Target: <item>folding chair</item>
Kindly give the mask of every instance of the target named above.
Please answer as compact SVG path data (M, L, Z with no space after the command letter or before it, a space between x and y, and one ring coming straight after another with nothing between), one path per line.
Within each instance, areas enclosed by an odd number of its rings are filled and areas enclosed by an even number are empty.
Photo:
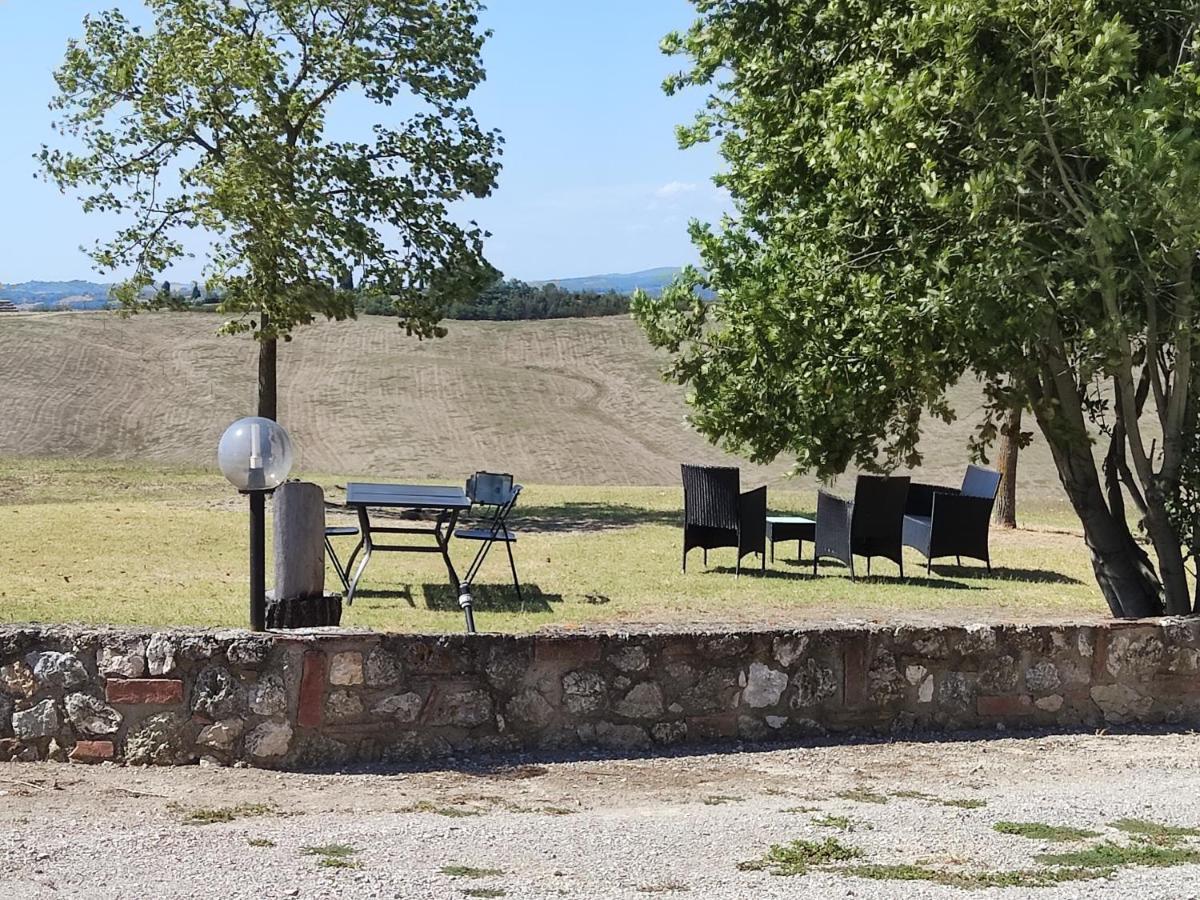
M524 604L512 549L518 537L508 528L507 521L523 487L513 484L512 475L478 472L467 480L466 492L473 505L492 508L492 513L484 525L456 530L455 536L462 539L482 542L480 547L462 582L463 587L469 586L474 580L493 544L497 542L503 542L507 551L518 601Z
M337 536L355 536L359 535L359 528L352 526L330 526L325 528L324 533L326 552L347 595L350 590L349 574L337 555L330 538Z

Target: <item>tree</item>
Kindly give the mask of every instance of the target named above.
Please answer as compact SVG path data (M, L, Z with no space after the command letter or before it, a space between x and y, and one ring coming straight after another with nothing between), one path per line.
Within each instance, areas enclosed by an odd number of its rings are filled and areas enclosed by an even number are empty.
M190 296L191 303L194 305L199 305L203 300L203 295L197 282L193 282L193 284Z
M995 438L1002 413L1020 405L1031 409L1083 528L1099 587L1117 617L1190 611L1184 558L1197 555L1197 475L1196 256L1200 231L1200 141L1192 131L1200 113L1196 5L1149 0L879 0L845 3L693 0L700 16L689 32L667 36L663 49L688 61L665 89L704 86L710 94L695 122L679 131L682 145L719 139L727 170L715 178L732 196L737 213L717 227L692 223L705 272L689 269L659 301L639 295L634 310L653 343L671 352L668 375L691 388L694 425L711 438L758 461L794 454L798 468L829 475L854 464L873 470L918 463L922 417L952 418L945 391L964 376L981 379L989 403L977 438L982 447ZM1127 522L1127 503L1134 507L1156 558L1142 548ZM719 299L706 305L694 291L711 287Z
M1020 405L1008 409L1005 413L998 442L997 467L1001 475L1001 482L992 520L998 525L1008 528L1017 528L1017 472L1022 433L1021 429L1023 409Z
M132 220L91 252L101 270L131 269L118 295L129 309L157 305L139 291L185 252L180 233L202 228L213 240L206 281L222 299L226 333L251 333L259 342L259 414L276 417L276 342L319 316L338 320L354 314L353 298L334 287L342 273L359 266L361 281L390 299L406 332L422 337L444 334L438 323L443 307L485 280L481 228L452 221L448 205L465 196L486 197L495 186L501 137L479 126L466 100L483 77L477 0L145 0L155 23L148 31L133 25L116 9L86 18L84 38L71 42L55 77L60 91L51 105L62 113L55 127L72 141L64 148L41 148L41 169L62 189L80 191L85 209L128 215ZM326 123L334 104L366 101L390 108L385 121L352 139L331 137Z

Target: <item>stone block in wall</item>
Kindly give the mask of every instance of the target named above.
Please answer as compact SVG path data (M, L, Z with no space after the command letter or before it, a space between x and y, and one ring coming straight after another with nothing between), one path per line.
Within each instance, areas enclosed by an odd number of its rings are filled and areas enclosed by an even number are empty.
M28 698L33 696L37 689L37 684L34 677L32 668L22 660L18 660L0 668L0 691L12 697L19 698Z
M256 760L268 760L284 757L289 752L293 734L292 726L285 720L269 720L258 725L245 736L245 748L247 755Z
M270 717L285 714L288 708L287 697L283 677L278 674L268 674L262 676L252 685L247 689L247 701L250 712L256 715Z
M416 721L424 704L424 700L419 693L411 691L385 696L375 702L371 708L371 715L392 719L399 723L411 723Z
M557 716L557 711L541 693L533 689L527 689L517 694L504 705L505 718L510 728L515 725L540 731L552 723Z
M561 677L561 696L567 712L573 715L584 716L598 713L607 708L608 703L607 684L602 676L593 671L571 671Z
M632 640L623 640L618 643L609 646L605 655L606 662L622 673L631 674L644 672L650 665L650 655L643 645Z
M34 680L39 690L65 691L80 687L87 683L89 679L88 672L80 660L72 654L55 651L41 651L28 654L25 658L25 663L32 672Z
M1166 661L1166 650L1158 629L1150 627L1109 631L1104 664L1105 671L1111 678L1121 681L1146 679L1160 670Z
M297 724L302 728L316 728L322 723L326 678L326 655L318 650L309 650L304 652L298 701Z
M192 690L191 708L193 712L214 721L220 719L244 715L247 708L246 689L237 677L227 668L221 665L209 664L197 675Z
M806 658L792 677L791 682L794 689L790 701L790 708L797 710L810 710L833 698L838 694L839 680L835 669L814 656ZM865 689L865 672L860 666L858 678L862 680L860 687L860 697ZM858 665L860 661L856 658L851 660L851 665Z
M977 712L981 717L990 718L1006 718L1030 715L1035 711L1031 698L1025 694L1016 695L981 695L977 697Z
M980 693L986 695L1005 695L1013 692L1018 688L1020 681L1020 672L1017 661L1013 656L1007 653L998 653L991 657L985 657L979 661L976 682Z
M130 730L125 739L125 760L133 764L176 765L193 763L197 757L193 747L195 734L199 731L199 725L192 725L187 718L176 712L166 712L152 715Z
M361 718L366 710L361 698L357 694L346 690L339 689L329 692L326 698L324 712L324 721L331 723L342 723L355 721Z
M742 692L741 702L752 709L761 709L773 707L779 704L789 684L788 672L778 669L774 669L763 663L755 662L750 664L746 674L746 684Z
M750 640L748 636L734 633L728 634L717 634L701 636L698 642L697 655L703 658L711 660L728 660L738 658L744 658L750 645Z
M382 646L375 646L368 654L364 667L364 679L367 686L373 688L382 688L393 687L401 683L404 677L403 668L396 654Z
M687 715L701 715L718 713L737 708L740 692L739 673L736 669L715 667L699 672L696 682L690 687L677 696L668 696L668 702L676 701Z
M145 672L146 667L145 650L145 642L140 638L127 638L123 640L112 639L103 643L96 652L96 669L101 675L131 678L141 677Z
M175 670L178 645L176 637L170 634L160 632L152 635L147 643L146 650L147 669L150 675L159 676L171 674Z
M776 664L786 670L795 665L805 654L808 650L810 637L804 634L795 633L773 637L771 645L771 655Z
M14 712L12 716L12 725L14 736L22 740L31 740L52 737L57 734L60 726L60 718L54 702L50 700L45 700L29 708Z
M585 637L575 638L542 637L537 636L533 637L533 661L535 665L562 669L582 667L600 661L602 650L602 644L599 638Z
M476 671L476 644L462 641L462 636L411 636L397 644L393 644L405 671L412 675L446 675L471 673Z
M119 731L123 720L121 713L95 697L80 693L72 693L65 698L64 704L69 721L78 734L89 736L104 736L114 734Z
M78 740L67 756L72 762L89 763L95 763L111 761L115 759L115 746L112 740Z
M1153 699L1140 693L1131 686L1124 684L1109 684L1105 685L1094 685L1090 690L1091 698L1103 715L1105 721L1115 724L1125 724L1130 722L1141 721L1148 715L1153 705Z
M363 653L356 651L342 651L333 654L330 658L329 663L328 676L330 684L341 686L362 685L364 681L364 664Z
M662 716L665 706L662 691L658 684L651 682L642 682L630 688L627 693L612 706L613 712L622 717L632 719L654 719Z
M183 703L184 685L182 680L174 679L123 679L109 678L105 685L106 700L110 703L121 704L174 705Z
M450 725L465 728L472 728L492 721L494 712L491 697L487 691L473 686L449 684L437 686L429 701L425 716L425 722L430 725L439 726Z

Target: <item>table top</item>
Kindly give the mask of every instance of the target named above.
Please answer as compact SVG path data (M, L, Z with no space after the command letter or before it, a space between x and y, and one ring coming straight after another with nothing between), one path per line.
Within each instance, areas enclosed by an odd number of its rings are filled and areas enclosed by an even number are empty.
M766 521L773 524L793 524L797 525L810 524L815 524L814 520L810 518L797 516L767 516Z
M418 485L375 483L348 483L346 487L346 503L350 506L359 506L419 509L463 510L470 508L471 503L462 487L437 485Z

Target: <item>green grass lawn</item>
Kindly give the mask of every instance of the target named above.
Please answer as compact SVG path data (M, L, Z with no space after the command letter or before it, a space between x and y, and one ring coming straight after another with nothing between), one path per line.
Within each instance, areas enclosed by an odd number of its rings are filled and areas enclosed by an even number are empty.
M1025 500L1022 531L993 531L994 574L989 577L981 564L937 565L929 578L917 554L906 557L907 579L900 580L892 563L877 561L873 577L851 581L846 570L832 561L813 577L809 545L799 566L794 543L782 546L766 573L733 578L733 551L712 551L708 570L694 550L686 576L680 572L679 488L553 487L527 485L513 519L520 536L515 555L527 596L523 609L516 601L502 547L497 547L477 580L476 607L480 630L524 632L553 627L758 623L781 625L853 619L978 621L1089 617L1105 612L1078 529L1057 501ZM0 622L70 622L156 625L241 626L247 622L246 506L216 472L112 462L0 459ZM463 620L438 556L377 553L342 624L394 631L459 632ZM772 490L768 498L772 512L804 512L815 505L811 493ZM345 477L315 477L332 501L341 502ZM455 563L464 571L476 545L454 546ZM343 538L339 548L347 555L353 543ZM327 585L337 586L330 568Z

